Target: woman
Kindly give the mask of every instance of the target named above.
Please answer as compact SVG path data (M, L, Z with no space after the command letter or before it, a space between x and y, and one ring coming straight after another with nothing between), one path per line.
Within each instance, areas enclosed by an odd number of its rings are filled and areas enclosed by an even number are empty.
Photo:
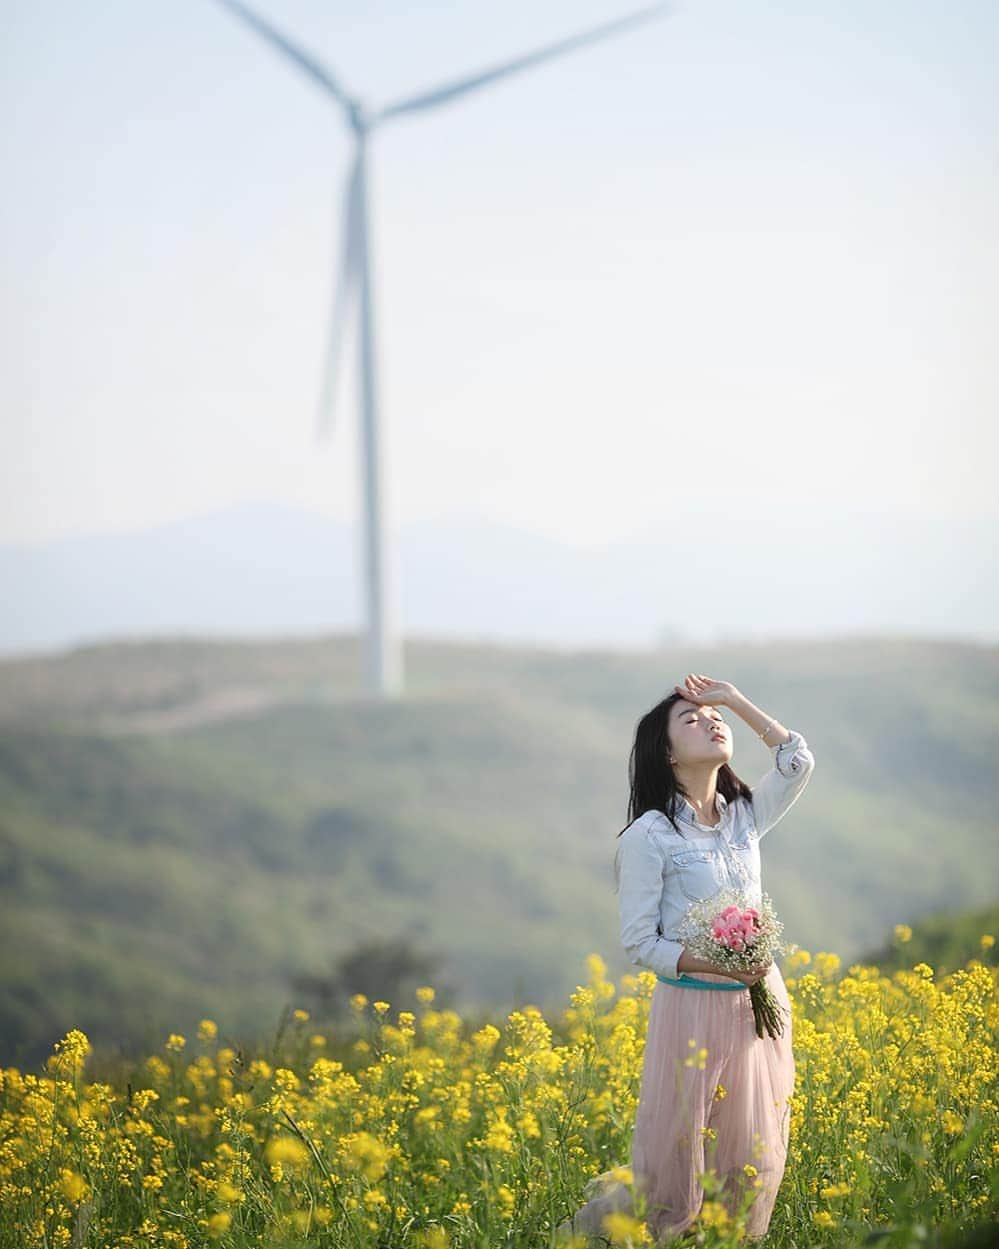
M632 1144L631 1167L635 1190L644 1193L647 1228L656 1240L678 1236L696 1220L705 1192L697 1177L711 1168L723 1183L719 1198L734 1215L744 1191L755 1193L745 1227L750 1238L761 1238L768 1228L785 1165L795 1073L788 994L778 967L770 962L738 975L688 953L674 932L691 900L708 898L723 887L739 888L752 903L761 901L759 839L781 819L805 788L815 762L804 738L754 706L733 684L690 673L685 682L644 716L638 724L630 764L629 825L619 833L614 865L619 902L621 940L633 964L656 971ZM634 1214L631 1189L607 1172L587 1184L588 1201L557 1232L603 1234L602 1217L615 1210ZM773 766L752 789L731 770L732 735L720 709L727 708L751 726L773 753ZM786 1011L783 1036L756 1035L748 986L763 978Z

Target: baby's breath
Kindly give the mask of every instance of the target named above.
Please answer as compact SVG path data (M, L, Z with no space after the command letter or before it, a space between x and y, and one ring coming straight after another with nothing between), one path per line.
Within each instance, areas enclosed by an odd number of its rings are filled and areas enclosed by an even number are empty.
M796 947L782 939L783 924L778 917L770 896L763 892L760 904L751 904L742 892L734 889L724 889L707 899L695 901L688 907L678 928L678 938L695 957L703 958L733 971L746 971L781 954L793 952ZM733 905L744 911L751 906L758 912L759 924L752 944L739 951L730 948L712 935L712 919L726 908Z

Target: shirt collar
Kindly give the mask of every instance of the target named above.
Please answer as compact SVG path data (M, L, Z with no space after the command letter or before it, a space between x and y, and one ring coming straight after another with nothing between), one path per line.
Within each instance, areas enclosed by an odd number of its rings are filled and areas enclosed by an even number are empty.
M688 799L684 795L677 793L678 809L683 816L692 822L698 822L697 814ZM719 815L719 823L724 817L726 808L728 804L726 799L720 791L716 791L715 802L716 808ZM700 827L709 827L704 824Z

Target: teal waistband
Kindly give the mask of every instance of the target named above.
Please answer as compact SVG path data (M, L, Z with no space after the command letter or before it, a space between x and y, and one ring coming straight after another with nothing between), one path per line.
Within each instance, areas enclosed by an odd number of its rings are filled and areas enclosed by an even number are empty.
M690 976L686 973L680 973L680 977L675 979L657 975L657 979L664 983L690 988L727 991L744 989L747 987L740 982L725 983L702 980Z

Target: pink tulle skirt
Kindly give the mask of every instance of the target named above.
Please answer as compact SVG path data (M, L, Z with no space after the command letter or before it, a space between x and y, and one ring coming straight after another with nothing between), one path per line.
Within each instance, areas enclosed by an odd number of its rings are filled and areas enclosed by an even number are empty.
M697 1174L712 1170L723 1184L717 1198L733 1215L743 1194L755 1193L745 1226L749 1237L762 1237L768 1229L785 1166L789 1140L790 1099L794 1091L795 1072L789 999L781 973L775 963L767 973L766 982L785 1011L783 1036L757 1038L748 990L726 992L674 986L657 981L652 997L630 1161L635 1187L646 1194L645 1221L653 1238L661 1243L684 1232L696 1219L706 1194ZM603 1216L616 1210L635 1215L630 1188L605 1172L589 1181L584 1191L587 1201L558 1231L604 1235ZM731 984L731 978L697 973L697 978ZM743 1170L748 1165L757 1169L755 1177Z

